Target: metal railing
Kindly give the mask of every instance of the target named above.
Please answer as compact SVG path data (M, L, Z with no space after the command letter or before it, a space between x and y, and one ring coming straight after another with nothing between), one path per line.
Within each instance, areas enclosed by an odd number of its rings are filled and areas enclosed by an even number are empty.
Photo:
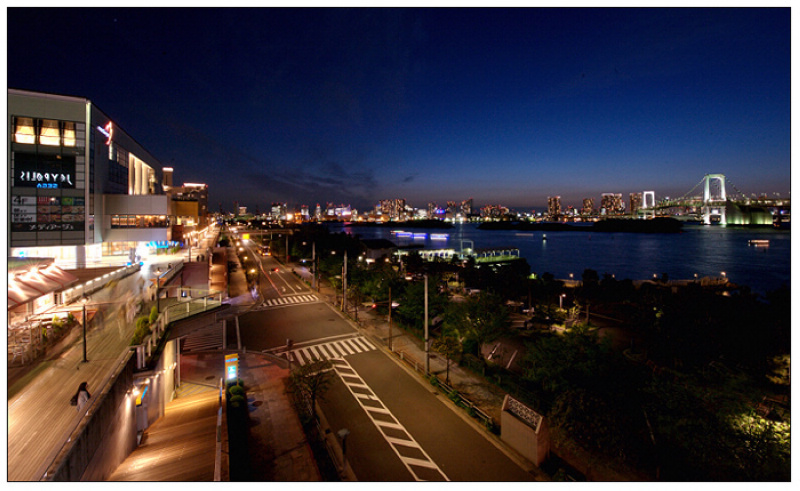
M458 406L461 402L465 410L479 420L485 425L490 425L494 424L493 418L487 414L465 396L456 390L451 386L440 380L437 375L432 373L428 375L434 386L442 389L445 394ZM403 351L394 351L393 353L397 355L401 361L405 362L409 367L413 368L415 372L419 372L425 376L424 369L424 365L413 357L408 355Z
M151 357L154 349L158 344L161 338L164 334L168 325L173 322L217 308L222 305L222 292L209 295L205 295L201 297L188 297L188 301L182 301L167 307L160 314L153 326L152 332L139 345L135 346L137 361L136 367L140 370L145 368L147 358Z

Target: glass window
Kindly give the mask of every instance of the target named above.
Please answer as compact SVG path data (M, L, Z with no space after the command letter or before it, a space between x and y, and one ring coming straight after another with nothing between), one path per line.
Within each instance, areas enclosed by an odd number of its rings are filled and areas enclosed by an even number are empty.
M58 121L52 120L41 120L40 135L39 141L41 145L56 146L61 145Z
M75 122L63 122L63 146L72 147L76 146Z
M35 135L33 118L17 117L16 121L14 138L16 143L33 144L35 143Z

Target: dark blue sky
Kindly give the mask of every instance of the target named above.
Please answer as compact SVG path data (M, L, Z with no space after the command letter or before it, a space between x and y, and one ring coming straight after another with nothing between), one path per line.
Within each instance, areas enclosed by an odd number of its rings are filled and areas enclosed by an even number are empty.
M88 97L175 173L176 182L208 182L211 208L232 210L232 200L264 210L273 200L299 204L350 203L363 210L381 199L403 197L415 206L473 197L476 205L491 203L541 211L549 195L561 195L564 205L579 206L581 198L612 192L656 191L657 197L684 195L708 173L724 173L742 193L789 193L790 166L791 31L789 9L536 9L84 9L8 8L7 86Z

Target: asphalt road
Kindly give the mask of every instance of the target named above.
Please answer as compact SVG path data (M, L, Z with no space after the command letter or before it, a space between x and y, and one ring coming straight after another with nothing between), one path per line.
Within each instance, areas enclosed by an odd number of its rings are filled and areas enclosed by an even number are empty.
M264 350L283 351L287 339L292 339L295 350L305 353L293 355L293 361L302 362L312 357L344 360L330 388L320 403L334 432L346 427L350 432L347 441L347 458L359 480L368 481L531 481L535 477L522 468L489 440L482 429L474 427L433 388L402 368L385 353L367 341L353 342L352 338L360 338L359 332L326 302L316 301L259 308L239 317L241 343L249 350L259 351ZM265 268L279 267L279 271L271 273L272 298L284 298L289 296L314 293L290 272L284 272L283 266L270 266L270 258L265 259ZM281 287L294 289L292 295L279 292Z
M371 351L347 357L347 361L382 404L391 414L403 429L430 458L449 481L533 481L534 477L519 466L484 436L483 432L465 421L432 386L422 383L391 360L382 351ZM348 428L350 432L347 445L350 465L361 481L414 481L414 475L400 463L399 458L368 415L368 411L361 407L342 381L342 377L338 377L321 404L332 429ZM422 479L443 480L434 473L418 476Z

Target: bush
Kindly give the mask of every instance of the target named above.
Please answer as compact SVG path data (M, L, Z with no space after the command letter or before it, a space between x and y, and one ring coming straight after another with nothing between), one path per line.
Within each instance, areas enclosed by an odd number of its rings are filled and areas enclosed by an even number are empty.
M141 317L137 319L136 326L133 337L131 341L131 345L134 346L141 344L143 340L151 333L149 319L146 317Z
M56 315L55 314L52 320L52 327L55 329L59 329L64 326L63 325L63 321Z
M234 386L230 387L229 392L232 396L243 396L245 395L245 391L243 387L239 385L232 385Z
M149 322L151 325L155 324L159 316L159 312L158 311L157 306L153 306L151 309L149 317Z
M242 395L233 395L229 400L231 406L235 408L239 408L244 406L246 404L246 400L244 396Z

